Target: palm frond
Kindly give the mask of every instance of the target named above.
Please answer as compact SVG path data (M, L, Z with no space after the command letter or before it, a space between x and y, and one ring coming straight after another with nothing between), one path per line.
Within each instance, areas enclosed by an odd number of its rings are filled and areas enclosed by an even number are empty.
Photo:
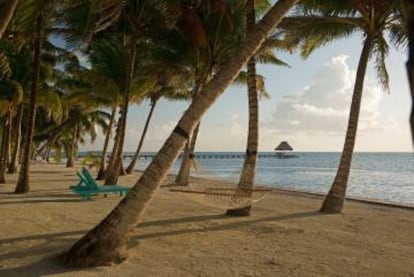
M372 53L375 55L375 67L377 74L379 80L383 88L387 91L389 91L389 75L386 66L385 61L386 57L388 54L389 50L389 46L385 39L382 37L377 37L375 40Z

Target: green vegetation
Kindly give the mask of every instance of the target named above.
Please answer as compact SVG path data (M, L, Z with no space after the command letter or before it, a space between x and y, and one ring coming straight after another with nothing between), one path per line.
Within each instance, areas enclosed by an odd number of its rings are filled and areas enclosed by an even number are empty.
M388 75L384 61L390 47L388 41L397 46L409 45L409 58L407 65L412 91L414 77L413 6L410 1L385 1L360 0L356 1L278 0L272 7L268 1L205 0L197 1L70 0L66 1L36 0L0 1L0 183L6 183L7 173L18 172L19 176L14 193L30 193L30 161L39 156L48 161L53 154L58 161L64 154L67 167L73 167L80 147L88 138L94 141L101 130L106 137L101 156L85 159L99 168L98 179L104 179L107 185L116 184L120 174L131 173L141 150L156 104L162 97L172 100L191 100L190 105L152 162L123 201L100 223L77 242L65 255L66 263L78 266L94 266L123 261L131 229L140 221L149 202L182 149L186 149L183 164L176 181L180 185L187 184L201 118L230 84L248 83L249 123L247 153L238 188L249 189L253 188L258 147L258 97L265 92L264 80L255 72L256 63L287 65L276 57L274 50L293 50L296 46L304 57L334 40L350 36L354 32L363 33L364 41L357 73L345 142L340 164L334 183L321 208L322 212L340 213L342 209L357 131L365 71L370 58L374 58L375 69L384 88L388 88ZM150 100L151 109L133 159L125 172L122 162L129 104L142 102L145 98ZM231 215L249 215L251 206L242 210L227 211ZM114 138L110 159L106 164L106 158L113 132ZM247 72L242 71L247 63ZM414 127L414 114L411 121Z

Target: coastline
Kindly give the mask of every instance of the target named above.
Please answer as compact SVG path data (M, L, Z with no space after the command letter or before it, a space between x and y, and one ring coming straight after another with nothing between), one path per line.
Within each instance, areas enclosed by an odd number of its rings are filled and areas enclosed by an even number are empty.
M0 276L136 276L138 271L143 276L410 276L414 274L414 243L411 236L414 225L414 213L412 207L397 206L386 203L371 203L364 200L347 200L343 215L323 215L317 212L322 199L319 194L279 189L254 205L251 217L237 218L223 216L223 210L202 205L190 197L169 192L169 187L164 186L156 194L145 215L144 221L135 230L129 248L129 258L124 264L88 269L65 268L56 263L54 256L70 247L77 239L94 226L122 199L114 195L106 198L100 196L91 201L83 201L67 188L77 182L76 169L67 169L62 165L36 165L32 165L32 192L27 195L16 195L12 193L16 176L8 176L9 183L0 187ZM132 184L138 179L139 172L119 179L121 184ZM173 175L168 175L165 185L173 180ZM212 180L195 179L196 181L212 183Z

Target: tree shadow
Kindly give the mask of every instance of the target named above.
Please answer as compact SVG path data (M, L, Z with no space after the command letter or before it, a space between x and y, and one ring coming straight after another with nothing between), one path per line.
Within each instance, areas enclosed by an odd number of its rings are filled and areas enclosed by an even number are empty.
M255 219L251 219L243 218L243 220L237 220L235 223L234 220L241 218L227 216L225 215L219 215L199 216L156 221L148 222L143 223L138 225L138 227L155 226L163 226L173 224L196 222L217 219L221 219L225 218L232 219L233 222L228 223L214 226L210 226L194 229L184 229L178 230L153 233L133 236L131 242L132 245L136 245L138 240L156 238L169 236L178 235L189 233L206 232L211 232L222 231L232 229L236 229L247 226L263 222L275 222L308 217L319 216L326 215L317 211L307 211L293 214L266 217Z
M21 257L34 256L40 256L45 254L43 253L49 253L48 255L33 263L12 268L1 268L1 262L0 263L0 276L14 277L13 276L19 277L24 276L33 277L44 276L79 270L78 268L71 268L63 265L58 258L62 251L62 250L69 249L75 240L70 236L77 236L82 235L88 231L86 230L78 230L76 231L72 231L48 234L35 235L31 236L12 238L4 239L0 240L0 245L3 245L7 243L15 243L23 241L30 241L41 240L39 243L31 247L21 248L18 250L12 252L8 252L0 255L0 262L9 259L17 259Z
M75 199L26 199L22 199L19 201L8 201L0 202L0 205L23 204L28 204L47 203L61 203L80 202L85 202L85 200L78 197L79 196L74 196L77 198ZM65 197L69 197L71 196L67 196Z
M2 268L0 263L0 276L6 276L10 277L25 276L32 277L45 276L62 273L76 271L81 275L80 268L75 268L67 267L61 264L57 257L65 247L69 249L71 244L74 242L73 238L65 238L65 236L75 236L84 234L89 230L72 231L48 234L35 235L15 238L1 239L0 244L20 242L24 240L47 240L42 244L35 246L30 249L24 249L0 255L0 261L6 259L17 258L29 255L40 255L43 253L52 253L52 254L40 260L33 263L12 268ZM128 248L136 247L140 240L192 233L207 232L213 232L234 229L263 222L274 222L325 215L316 211L308 211L291 214L258 218L243 218L231 217L219 214L184 217L179 218L144 222L137 225L138 228L142 228L154 226L165 226L175 224L201 222L219 219L222 220L230 220L233 222L212 226L208 226L195 229L184 229L172 231L159 232L133 236L128 244Z
M69 267L62 265L57 254L53 254L38 261L33 263L13 268L0 268L0 276L11 277L35 277L55 275L64 274L64 273L80 271L80 268ZM83 274L79 272L79 277Z
M26 240L33 240L46 239L57 238L61 237L78 235L86 233L89 230L79 230L75 231L72 231L55 233L51 233L36 235L34 235L22 237L9 238L5 239L0 239L0 245L4 244L5 243L11 243Z

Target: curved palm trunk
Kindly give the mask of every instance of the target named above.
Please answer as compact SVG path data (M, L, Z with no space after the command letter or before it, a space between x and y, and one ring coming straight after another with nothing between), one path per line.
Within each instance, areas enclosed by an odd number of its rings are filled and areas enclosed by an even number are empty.
M92 266L122 262L126 257L126 247L133 230L140 221L154 194L158 189L180 151L188 139L191 132L208 109L224 91L227 87L236 77L244 65L261 44L269 33L273 30L287 12L298 0L279 0L265 16L257 26L255 32L248 36L242 44L243 46L233 59L219 68L215 76L192 103L183 115L174 130L135 185L128 194L107 217L77 242L72 247L65 256L65 261L69 264L79 266Z
M406 63L406 67L408 76L410 90L413 104L412 105L410 120L411 129L413 145L414 145L414 5L413 1L405 0L403 2L405 22L408 38L408 59Z
M244 195L252 196L254 184L258 149L258 120L259 116L258 111L258 99L256 75L256 65L255 58L253 55L248 62L247 68L248 80L247 78L248 86L249 123L247 143L247 149L242 171L241 173L239 182L237 188L237 193L240 193ZM254 31L255 21L255 5L254 0L248 0L246 8L246 33ZM251 205L243 208L227 210L226 214L234 216L246 216L250 215Z
M326 213L340 213L342 210L346 192L349 175L356 137L363 89L364 80L367 66L373 43L373 39L370 35L366 37L361 54L357 71L351 105L345 141L339 165L336 176L328 194L327 195L324 200L320 211Z
M18 160L20 151L22 132L22 128L23 108L24 110L23 104L20 104L17 111L15 127L14 132L15 144L12 155L11 160L8 167L8 173L15 173L17 172Z
M179 172L175 180L175 184L181 186L188 186L189 184L189 178L192 164L194 163L195 153L194 155L195 149L195 147L199 131L200 125L200 123L198 123L191 136L191 138L189 142L187 142L185 147Z
M19 1L20 0L8 0L3 4L3 8L0 11L0 38L2 38L7 28L7 27L11 20L18 5Z
M140 140L133 158L126 170L127 175L132 173L134 169L141 150L147 131L148 127L154 111L157 101L156 99L155 101L151 101L151 107L148 115L146 121Z
M11 132L11 120L12 116L10 110L4 120L3 129L1 148L0 167L0 184L4 184L6 183L6 179L5 177L7 165L9 154L10 134Z
M106 157L110 139L112 131L112 127L115 119L116 111L116 106L114 106L111 113L109 124L104 143L100 161L100 164L96 180L101 180L103 179L105 175L106 165Z
M42 37L42 20L43 16L41 12L37 19L35 35L34 46L33 74L31 91L29 103L29 107L27 125L27 129L25 133L25 138L21 165L18 179L17 184L15 189L15 193L28 193L30 190L30 182L29 175L30 167L31 149L35 124L36 114L36 99L39 88L40 62L40 56Z
M123 154L123 147L125 138L125 134L126 124L129 102L130 88L134 72L136 53L136 49L135 40L132 40L130 45L131 49L130 48L129 62L127 70L127 75L125 79L124 90L124 96L120 119L119 120L119 132L117 133L118 139L117 149L115 153L115 159L114 157L113 167L107 169L107 173L105 179L105 185L109 185L117 183L120 172L122 162Z

